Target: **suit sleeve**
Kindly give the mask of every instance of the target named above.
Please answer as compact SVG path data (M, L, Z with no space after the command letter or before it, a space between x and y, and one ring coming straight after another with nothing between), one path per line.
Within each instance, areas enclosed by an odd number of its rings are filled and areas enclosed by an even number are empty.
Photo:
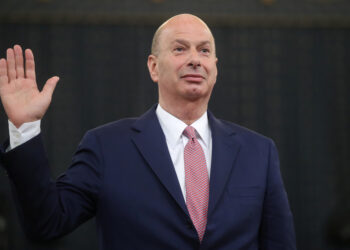
M295 234L294 232L293 217L289 205L287 196L280 172L279 161L277 150L272 140L269 145L268 173L267 178L267 185L264 202L263 213L260 236L260 244L262 250L296 250Z
M98 199L98 194L102 176L103 160L99 150L99 144L95 135L91 133L86 133L73 158L72 163L68 170L55 181L51 179L49 166L45 151L40 134L32 139L12 150L6 153L2 148L1 158L1 162L8 174L20 219L23 227L28 237L34 240L51 240L70 232L79 225L95 215Z

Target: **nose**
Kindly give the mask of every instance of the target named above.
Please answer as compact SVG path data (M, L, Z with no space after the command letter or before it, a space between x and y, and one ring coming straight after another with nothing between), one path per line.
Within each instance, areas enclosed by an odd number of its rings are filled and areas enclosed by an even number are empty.
M198 52L196 51L192 51L190 54L189 60L188 62L188 66L192 68L196 69L196 68L201 66L201 63Z

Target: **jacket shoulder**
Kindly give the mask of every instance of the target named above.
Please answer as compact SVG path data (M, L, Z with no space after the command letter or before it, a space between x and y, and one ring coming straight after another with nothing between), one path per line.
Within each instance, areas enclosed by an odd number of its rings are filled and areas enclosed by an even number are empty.
M138 118L124 118L119 120L107 123L87 131L86 135L94 135L98 137L103 137L108 136L110 137L115 135L120 136L125 135L130 133L132 125L137 119Z
M232 130L233 130L238 137L245 141L253 141L257 143L264 143L262 144L270 143L274 144L273 140L270 138L255 131L241 125L225 120L219 119L220 122L231 129Z

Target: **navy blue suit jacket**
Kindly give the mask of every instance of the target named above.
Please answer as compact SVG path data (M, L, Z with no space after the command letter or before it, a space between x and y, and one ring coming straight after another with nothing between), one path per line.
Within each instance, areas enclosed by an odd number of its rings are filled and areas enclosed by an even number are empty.
M51 181L48 163L40 135L7 153L2 152L2 162L6 169L13 185L13 192L16 198L21 220L28 235L35 239L52 239L68 233L91 217L96 216L100 249L168 249L216 249L220 250L257 249L295 249L295 243L292 216L280 173L278 155L272 140L229 122L218 120L209 111L208 115L213 141L208 220L205 235L201 245L190 218L168 150L166 141L153 107L141 117L134 119L125 119L102 126L86 133L75 154L68 170L55 181Z

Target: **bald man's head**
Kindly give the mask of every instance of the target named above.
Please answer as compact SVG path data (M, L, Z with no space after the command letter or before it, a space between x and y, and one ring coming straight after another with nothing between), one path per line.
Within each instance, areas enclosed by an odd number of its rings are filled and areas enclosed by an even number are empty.
M163 33L166 29L170 28L174 25L187 25L195 23L208 31L211 35L213 42L213 43L215 43L214 38L212 35L211 31L204 21L202 20L198 17L194 15L190 14L180 14L170 18L161 25L159 27L156 31L154 35L152 40L151 53L153 55L158 56L160 49L161 38ZM215 44L214 44L214 48L215 48Z
M153 40L152 53L148 58L147 64L152 80L158 84L159 96L159 104L167 110L176 109L181 106L192 105L199 107L202 111L206 109L213 88L216 82L217 72L217 58L215 52L215 48L214 39L209 28L202 20L195 16L188 14L181 14L171 18L161 25L156 32Z

